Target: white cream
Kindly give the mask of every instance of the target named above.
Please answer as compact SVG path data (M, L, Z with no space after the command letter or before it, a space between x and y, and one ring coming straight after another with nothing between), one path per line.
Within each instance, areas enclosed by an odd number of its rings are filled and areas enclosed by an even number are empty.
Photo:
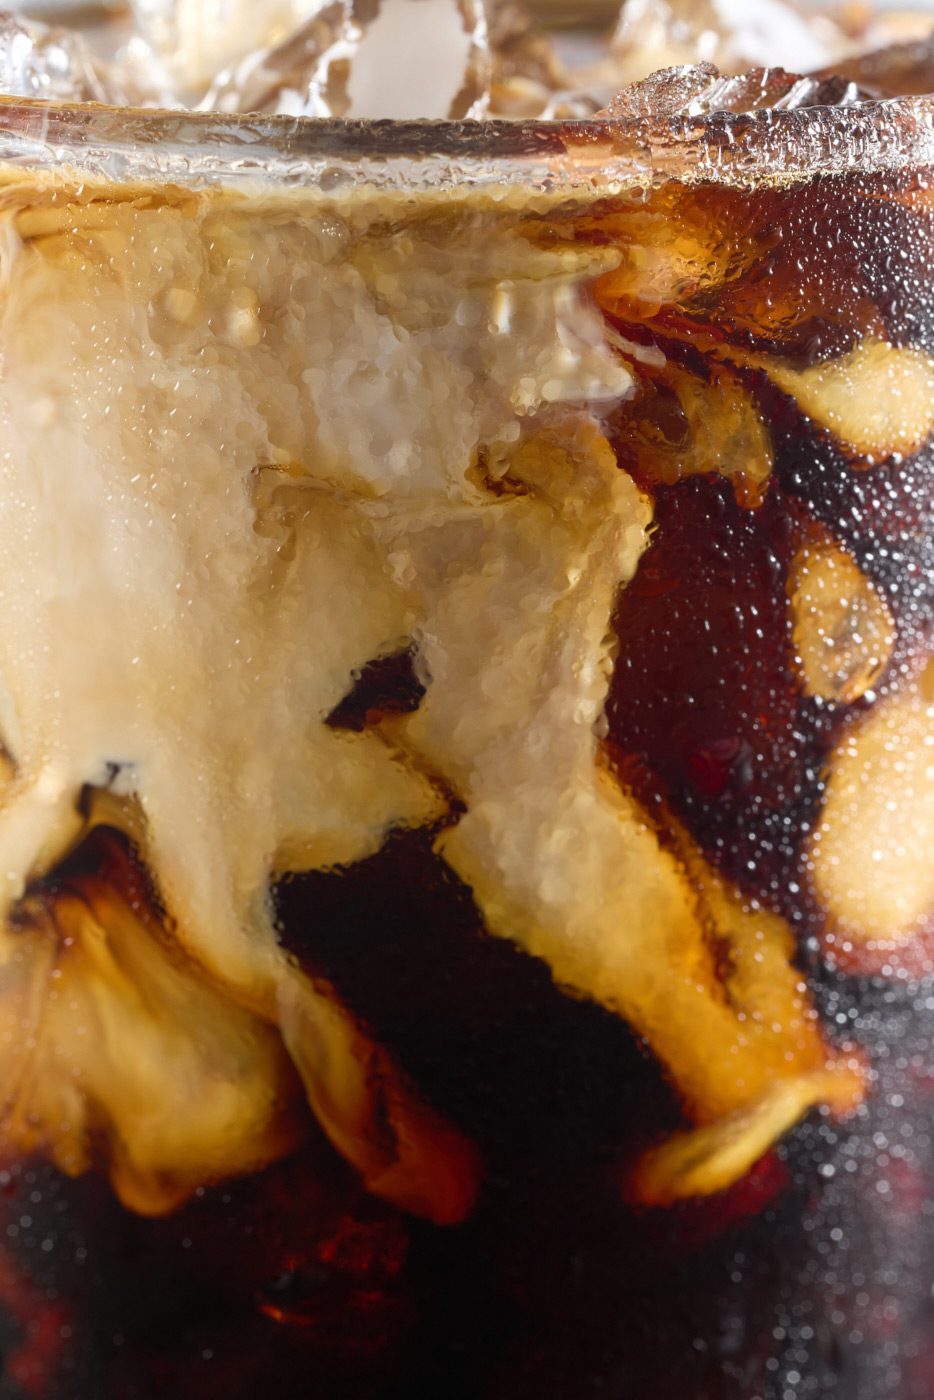
M593 724L607 683L606 640L614 582L630 577L645 541L648 507L622 475L599 486L594 508L612 517L592 539L586 511L570 531L560 495L534 505L485 488L476 468L482 452L495 468L539 416L589 424L593 410L631 392L632 374L602 339L601 320L580 285L614 260L606 251L535 251L518 233L509 209L471 209L439 236L431 208L392 207L404 227L375 224L388 210L359 203L341 213L310 197L269 203L180 196L176 204L102 190L100 200L24 191L9 201L3 270L0 489L0 529L8 543L0 558L0 717L13 768L0 811L0 876L4 914L80 835L82 789L107 786L142 811L146 861L195 973L268 1021L294 1007L296 982L274 936L267 890L276 871L349 863L377 850L390 826L428 822L445 808L428 770L385 732L341 733L324 722L367 662L417 640L431 670L454 666L476 674L487 646L508 642L524 608L549 608L551 592L538 596L540 556L559 593L576 577L581 598L597 552L606 582L593 597L581 664L589 678L575 744L594 756ZM526 516L533 549L526 578L517 558L517 590L465 640L491 554ZM452 620L456 651L425 609L424 583L438 569L462 580L465 607ZM123 1101L107 1106L124 1138L133 1138L133 1109ZM510 717L490 699L496 747L508 739ZM565 641L556 636L553 665L557 690Z

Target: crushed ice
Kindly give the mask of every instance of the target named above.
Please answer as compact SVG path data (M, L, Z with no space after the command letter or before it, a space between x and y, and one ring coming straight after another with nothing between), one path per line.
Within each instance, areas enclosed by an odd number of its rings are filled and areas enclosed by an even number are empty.
M66 102L106 101L104 86L94 68L89 50L80 34L61 28L52 28L35 21L27 22L9 13L0 13L0 91L12 96L35 98Z

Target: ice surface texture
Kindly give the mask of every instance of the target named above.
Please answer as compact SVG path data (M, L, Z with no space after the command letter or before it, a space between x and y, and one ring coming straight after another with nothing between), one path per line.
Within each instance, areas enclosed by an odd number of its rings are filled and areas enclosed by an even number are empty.
M0 92L12 96L44 99L54 102L106 101L105 88L94 68L90 53L80 35L66 29L51 28L39 23L21 21L11 14L0 12Z

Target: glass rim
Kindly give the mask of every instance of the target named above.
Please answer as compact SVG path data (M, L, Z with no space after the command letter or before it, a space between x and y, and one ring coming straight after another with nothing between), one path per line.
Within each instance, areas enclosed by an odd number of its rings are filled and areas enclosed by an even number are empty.
M87 179L108 184L142 182L188 186L289 187L336 194L356 187L409 191L488 190L531 187L544 193L599 194L674 178L736 185L792 182L814 177L934 167L934 98L934 94L738 113L719 111L699 116L508 121L346 120L71 104L0 96L0 171L30 170L66 180Z

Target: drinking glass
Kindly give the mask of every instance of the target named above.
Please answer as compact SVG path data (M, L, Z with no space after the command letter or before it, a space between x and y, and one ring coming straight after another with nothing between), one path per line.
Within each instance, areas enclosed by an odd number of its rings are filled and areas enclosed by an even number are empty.
M711 114L659 82L607 116L567 123L333 122L0 103L2 520L0 661L3 1091L0 1261L4 1397L297 1397L612 1400L921 1400L932 1392L931 974L934 703L931 627L934 592L934 99L810 101Z

